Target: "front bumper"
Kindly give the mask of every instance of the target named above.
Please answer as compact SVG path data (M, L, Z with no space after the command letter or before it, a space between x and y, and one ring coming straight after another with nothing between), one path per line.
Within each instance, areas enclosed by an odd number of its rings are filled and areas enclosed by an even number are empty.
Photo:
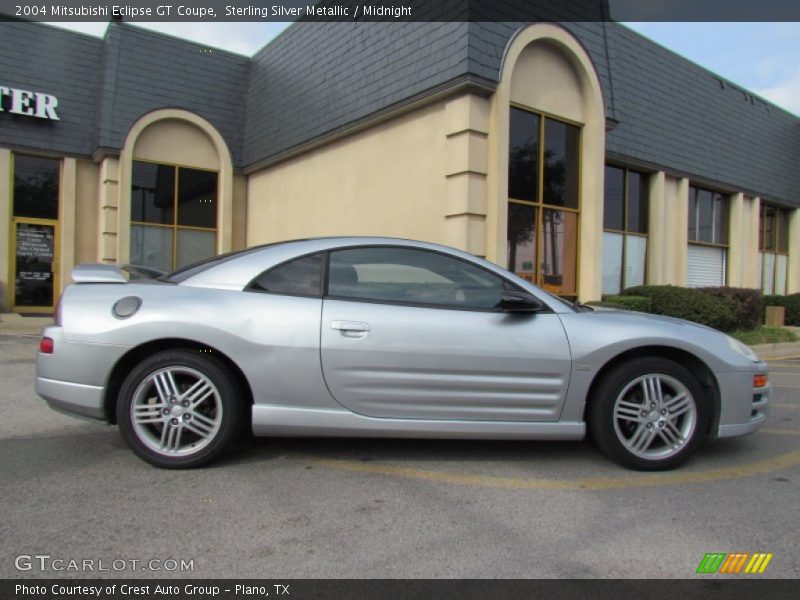
M757 388L753 387L753 376L759 374L764 374L768 372L766 363L756 363L752 371L741 371L718 374L718 381L720 389L720 415L716 436L720 438L733 437L745 435L755 432L766 420L769 408L769 400L771 389L770 384Z

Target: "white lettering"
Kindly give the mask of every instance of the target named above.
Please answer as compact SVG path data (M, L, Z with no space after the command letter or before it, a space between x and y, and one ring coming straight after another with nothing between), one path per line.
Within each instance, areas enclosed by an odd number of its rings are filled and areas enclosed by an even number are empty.
M12 104L10 112L16 114L31 116L34 116L34 110L31 103L34 98L34 94L31 92L14 88L11 88L11 92Z
M2 86L0 86L0 112L4 112L3 104L5 104L5 98L11 98L10 107L7 107L8 112L15 114L51 120L60 120L56 110L58 106L58 100L56 96L49 94Z

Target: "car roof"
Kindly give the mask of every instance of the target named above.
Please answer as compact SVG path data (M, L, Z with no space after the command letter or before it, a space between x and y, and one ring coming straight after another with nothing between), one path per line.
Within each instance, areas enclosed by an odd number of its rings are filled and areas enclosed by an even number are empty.
M543 300L556 312L571 311L567 302L558 302L531 284L501 267L482 258L458 249L435 243L394 237L370 236L330 236L323 237L289 240L251 247L244 250L214 257L205 262L192 265L166 278L169 282L173 276L178 275L176 282L184 286L242 290L254 279L265 271L290 260L309 254L340 248L368 246L397 246L437 251L476 264L509 280Z

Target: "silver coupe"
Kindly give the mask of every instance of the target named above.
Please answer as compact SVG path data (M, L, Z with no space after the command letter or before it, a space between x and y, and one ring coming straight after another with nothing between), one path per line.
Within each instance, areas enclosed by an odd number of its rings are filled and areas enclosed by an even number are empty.
M55 325L45 328L37 358L36 391L56 410L117 425L134 453L158 467L181 468L203 465L220 455L247 426L258 436L342 436L554 440L581 440L589 432L599 447L613 459L634 469L663 470L684 462L706 439L752 433L765 421L770 389L766 365L746 346L720 332L690 322L633 312L590 309L559 299L494 264L457 250L429 243L383 238L342 237L284 242L217 256L156 279L129 280L114 265L80 265L59 301Z

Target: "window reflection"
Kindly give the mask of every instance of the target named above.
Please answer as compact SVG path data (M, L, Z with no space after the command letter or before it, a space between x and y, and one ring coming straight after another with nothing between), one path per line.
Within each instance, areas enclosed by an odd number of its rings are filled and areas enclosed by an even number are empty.
M509 171L509 197L518 199L535 201L538 196L538 172L540 119L538 115L518 109L512 108L510 126Z
M509 203L508 242L508 269L530 282L535 283L536 266L536 223L537 209L530 205L514 203Z
M557 294L572 296L577 294L577 250L579 190L580 127L517 108L511 108L510 114L507 246L507 267L520 276ZM569 209L569 211L546 209L547 205ZM617 218L623 218L621 208Z
M578 184L579 128L575 126L551 119L547 119L545 128L544 173L544 184L543 203L571 208L578 208Z
M216 250L217 204L218 173L209 171L134 160L132 168L131 205L131 241L130 254L132 263L171 271L214 255Z
M577 213L547 209L543 213L543 242L541 267L542 271L543 287L547 290L557 294L571 295L577 292L577 241L578 237L577 222Z

